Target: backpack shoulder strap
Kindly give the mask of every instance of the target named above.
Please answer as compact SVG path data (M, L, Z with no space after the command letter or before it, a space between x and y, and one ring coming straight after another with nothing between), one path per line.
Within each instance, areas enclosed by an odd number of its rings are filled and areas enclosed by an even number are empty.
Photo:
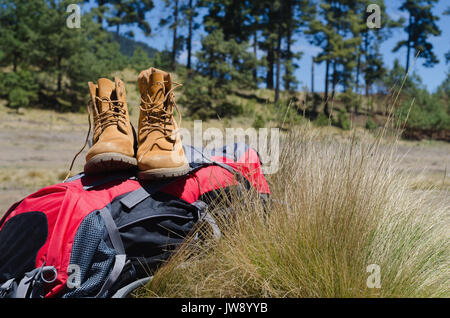
M109 290L117 280L122 272L123 268L125 267L126 259L125 249L119 232L115 223L111 215L110 210L107 206L100 210L99 212L104 222L113 247L117 253L115 257L114 265L108 277L105 281L103 285L100 289L95 298L103 297Z

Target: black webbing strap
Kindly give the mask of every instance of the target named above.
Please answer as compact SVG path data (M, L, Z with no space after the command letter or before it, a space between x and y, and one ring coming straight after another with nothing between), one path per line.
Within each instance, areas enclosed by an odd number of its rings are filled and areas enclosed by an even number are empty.
M101 177L91 182L84 184L83 185L83 190L90 190L97 187L104 185L110 182L131 179L136 179L132 174L128 173L112 173Z
M44 286L52 283L56 280L57 276L57 272L55 266L48 266L42 265L42 266L24 274L23 278L19 282L13 298L44 298Z
M163 179L159 180L149 183L147 183L143 186L131 192L121 199L120 202L122 205L129 209L131 209L141 202L167 185L176 180L177 179L172 178L168 179Z
M201 200L196 201L191 204L194 205L198 210L200 215L199 216L199 221L202 222L207 222L208 224L211 228L212 229L214 238L218 240L221 236L221 232L220 229L212 216L208 211L208 206L205 202Z
M113 247L117 252L119 254L125 254L125 251L123 243L121 239L120 234L117 227L115 222L112 217L110 211L109 206L105 206L107 207L102 208L99 212L105 223L105 225Z

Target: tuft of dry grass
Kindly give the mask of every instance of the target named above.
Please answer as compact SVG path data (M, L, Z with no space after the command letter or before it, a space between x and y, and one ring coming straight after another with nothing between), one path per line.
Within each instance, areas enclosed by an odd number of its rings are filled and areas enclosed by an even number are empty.
M417 191L411 188L409 177L401 173L399 167L400 159L395 157L395 144L387 147L378 141L360 138L338 141L304 127L291 133L283 140L280 158L280 170L269 178L272 194L266 213L254 192L237 198L230 203L234 216L230 218L216 217L223 234L219 241L209 240L201 244L185 244L168 263L156 272L152 281L137 293L137 297L450 297L449 200L436 200L431 191ZM373 270L371 265L379 269L379 277Z

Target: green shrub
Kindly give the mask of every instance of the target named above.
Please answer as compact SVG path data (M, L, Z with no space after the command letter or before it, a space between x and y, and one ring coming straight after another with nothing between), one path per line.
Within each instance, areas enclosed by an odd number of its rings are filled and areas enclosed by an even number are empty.
M252 127L254 127L256 129L262 128L266 126L266 122L263 116L259 114L256 114L255 118L253 122Z
M328 126L330 123L329 119L324 113L320 113L316 119L315 118L314 124L319 127L326 126Z
M351 126L351 122L348 114L347 111L343 110L340 110L338 113L337 120L335 123L335 125L345 130L350 130Z
M359 108L359 98L357 94L349 90L347 90L340 95L340 101L344 104L345 108L348 112L354 111L356 112Z
M366 120L365 128L371 130L375 130L378 126L371 117L368 117L367 122Z
M273 105L270 110L275 121L279 122L280 125L298 125L302 123L303 117L298 111L293 100L289 99L280 99L275 103L271 105Z
M217 118L218 115L221 118L239 116L243 114L244 110L243 106L227 99L227 96L231 93L227 87L216 87L216 79L211 79L200 75L196 75L185 81L183 88L183 92L180 97L180 104L186 108L188 116L194 119L198 119L205 120L211 118Z
M26 91L20 87L15 87L17 88L14 88L9 91L8 98L9 106L13 108L25 107L29 105L29 100L28 95Z
M151 65L157 68L165 70L169 70L172 68L171 61L171 54L169 51L165 50L160 52L159 51L155 53L154 57L151 60Z
M213 106L213 101L212 97L208 92L209 88L207 79L201 76L194 76L194 77L186 81L183 86L183 92L180 96L180 103L186 110L187 116L193 119L199 119L204 120L213 116L215 112L214 113Z
M13 108L26 107L30 106L34 102L38 99L38 86L36 82L36 74L28 70L22 70L22 69L15 72L11 72L5 73L0 74L0 95L6 97L8 101L8 106Z
M129 62L131 67L138 72L140 72L140 71L148 68L150 64L150 60L147 54L141 47L137 47L134 52L134 53Z
M244 111L244 109L242 105L233 103L229 101L225 100L217 100L216 103L215 112L218 116L222 118L225 117L234 117L242 115Z
M448 106L446 107L437 94L430 94L424 89L419 89L412 94L411 98L404 101L396 111L398 123L406 128L415 129L428 129L435 130L450 129L450 119Z
M253 100L248 100L243 106L243 115L247 117L252 117L254 113L255 115L256 109L256 102Z

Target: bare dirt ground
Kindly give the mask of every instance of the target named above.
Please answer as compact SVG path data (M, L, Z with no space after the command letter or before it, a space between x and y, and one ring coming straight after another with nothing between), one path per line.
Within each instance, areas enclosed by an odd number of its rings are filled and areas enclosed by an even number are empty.
M83 145L86 137L88 124L86 114L63 114L40 110L25 110L18 112L8 109L0 103L0 216L4 213L13 203L41 188L48 185L61 182L65 177L73 157ZM445 142L426 141L416 142L401 141L397 153L403 158L401 164L403 170L411 176L411 187L416 190L427 190L432 186L438 200L448 200L450 187L450 144ZM73 169L74 173L82 171L86 149L79 156Z

